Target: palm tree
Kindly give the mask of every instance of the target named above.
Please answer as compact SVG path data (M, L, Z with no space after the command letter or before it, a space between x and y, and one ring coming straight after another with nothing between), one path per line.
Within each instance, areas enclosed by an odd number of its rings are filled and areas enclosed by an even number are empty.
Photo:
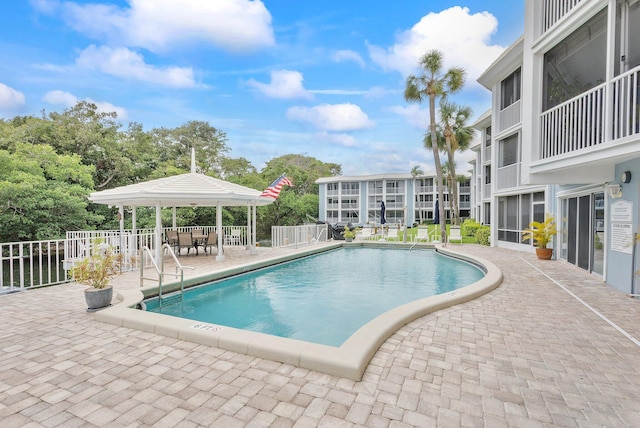
M472 109L467 106L461 106L443 99L440 105L440 116L444 137L449 166L448 170L452 193L450 193L451 199L452 224L458 224L459 214L457 178L455 168L454 153L458 150L465 150L472 139L474 131L472 127L467 125L466 122L472 113Z
M418 207L419 217L419 222L421 225L422 221L422 211L419 206L418 199L418 195L416 187L416 177L424 174L420 167L418 166L414 166L411 171L411 174L413 178L414 201L415 202L417 207Z
M443 74L443 54L437 50L433 50L426 53L420 60L419 64L422 74L418 76L411 75L407 78L404 96L406 101L415 102L421 102L428 98L429 103L430 127L431 141L437 141L436 128L436 116L435 107L437 98L443 98L448 94L457 92L463 87L466 75L465 70L459 67L453 67ZM444 198L442 169L440 161L438 145L432 146L438 184L438 194L440 201ZM444 214L444 204L440 203L439 208L439 215L442 220L440 225L442 240L446 243L446 224Z

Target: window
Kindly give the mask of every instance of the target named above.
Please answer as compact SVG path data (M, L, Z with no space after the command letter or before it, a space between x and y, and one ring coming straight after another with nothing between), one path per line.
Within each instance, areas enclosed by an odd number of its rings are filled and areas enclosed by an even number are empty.
M359 183L355 182L343 182L341 186L342 190L342 194L351 195L358 194L359 192Z
M501 109L505 109L507 107L520 100L521 92L521 70L519 69L512 74L501 82Z
M499 167L503 167L515 164L519 162L518 138L518 134L515 134L499 142L499 147L500 151L499 158Z
M492 133L491 135L492 129L491 131L491 126L490 126L486 128L485 133L485 147L490 147L491 145L491 141Z
M517 243L522 243L522 236L521 232L524 228L528 227L532 219L538 221L544 220L544 192L539 192L532 194L526 194L507 196L498 198L498 241ZM489 212L488 205L485 205L485 223L489 222Z
M395 181L387 181L386 184L386 189L388 194L403 193L404 193L404 181L397 181L393 180Z
M543 76L543 110L547 110L561 103L581 94L603 82L606 78L606 63L605 59L607 55L607 8L604 9L551 49L544 55Z
M382 181L373 181L369 183L368 187L370 195L371 194L383 194L382 189L383 189L382 185Z
M484 173L485 184L491 184L491 165L487 165L486 167L485 165L485 175Z

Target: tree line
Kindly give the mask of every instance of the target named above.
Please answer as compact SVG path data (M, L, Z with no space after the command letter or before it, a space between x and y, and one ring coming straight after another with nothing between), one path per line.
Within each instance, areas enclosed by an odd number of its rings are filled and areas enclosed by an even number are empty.
M286 187L274 204L258 208L258 236L269 236L271 225L289 225L300 224L318 215L318 186L314 183L320 177L338 175L342 173L340 164L325 163L312 157L290 154L270 160L260 171L246 159L231 157L225 132L202 121L191 121L172 129L161 127L146 131L140 123L119 124L116 113L99 112L95 104L83 101L61 112L42 112L41 117L23 116L0 120L0 242L9 242L63 238L66 231L112 229L118 229L117 208L88 202L87 196L92 192L189 172L191 165L191 147L196 149L197 172L262 191L283 172L296 184L293 188ZM177 225L215 225L215 207L177 208ZM247 224L246 207L223 207L223 225ZM154 208L139 207L137 211L137 228L155 227ZM171 225L171 210L163 210L163 225ZM126 227L130 227L130 216L125 216Z

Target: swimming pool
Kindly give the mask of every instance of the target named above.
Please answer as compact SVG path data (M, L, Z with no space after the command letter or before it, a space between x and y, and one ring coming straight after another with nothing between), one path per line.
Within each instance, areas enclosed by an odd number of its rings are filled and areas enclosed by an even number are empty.
M434 250L412 250L404 249L348 247L341 248L215 282L185 291L181 299L162 300L155 298L145 301L147 311L225 326L338 347L362 326L388 310L419 299L455 290L479 280L485 275L476 265L436 253Z
M96 320L122 327L156 334L250 356L279 362L357 381L361 380L367 365L384 342L406 324L433 312L475 299L499 286L502 280L502 273L496 265L484 259L459 253L452 247L436 246L436 252L473 263L485 271L485 276L476 282L453 291L418 299L391 309L373 319L360 328L338 347L278 336L140 310L141 304L145 298L158 295L157 284L135 289L116 286L113 306L91 314ZM246 257L244 263L235 263L226 267L216 263L209 269L203 269L189 276L185 283L189 286L244 273L342 247L392 247L400 253L406 254L409 246L398 243L382 243L363 241L355 243L328 242L304 247L273 250L265 247L250 257ZM166 292L180 289L180 283L166 283L163 288ZM421 244L428 248L429 244Z

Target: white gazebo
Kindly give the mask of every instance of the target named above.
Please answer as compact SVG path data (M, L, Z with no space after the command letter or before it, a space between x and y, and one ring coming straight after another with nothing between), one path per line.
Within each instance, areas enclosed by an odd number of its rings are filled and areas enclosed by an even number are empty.
M222 253L222 214L221 207L228 206L246 206L248 210L247 223L249 249L251 254L255 254L256 238L256 206L270 205L275 199L260 196L262 192L195 172L195 154L192 150L191 172L187 173L134 184L97 192L91 193L88 199L95 203L110 205L119 207L120 231L124 232L124 206L132 207L132 231L135 235L136 223L136 207L155 207L156 211L155 242L156 260L160 260L162 243L162 231L161 210L164 206L173 208L173 227L175 227L175 207L184 207L212 206L216 207L216 230L218 238L216 260L221 262L225 259Z

